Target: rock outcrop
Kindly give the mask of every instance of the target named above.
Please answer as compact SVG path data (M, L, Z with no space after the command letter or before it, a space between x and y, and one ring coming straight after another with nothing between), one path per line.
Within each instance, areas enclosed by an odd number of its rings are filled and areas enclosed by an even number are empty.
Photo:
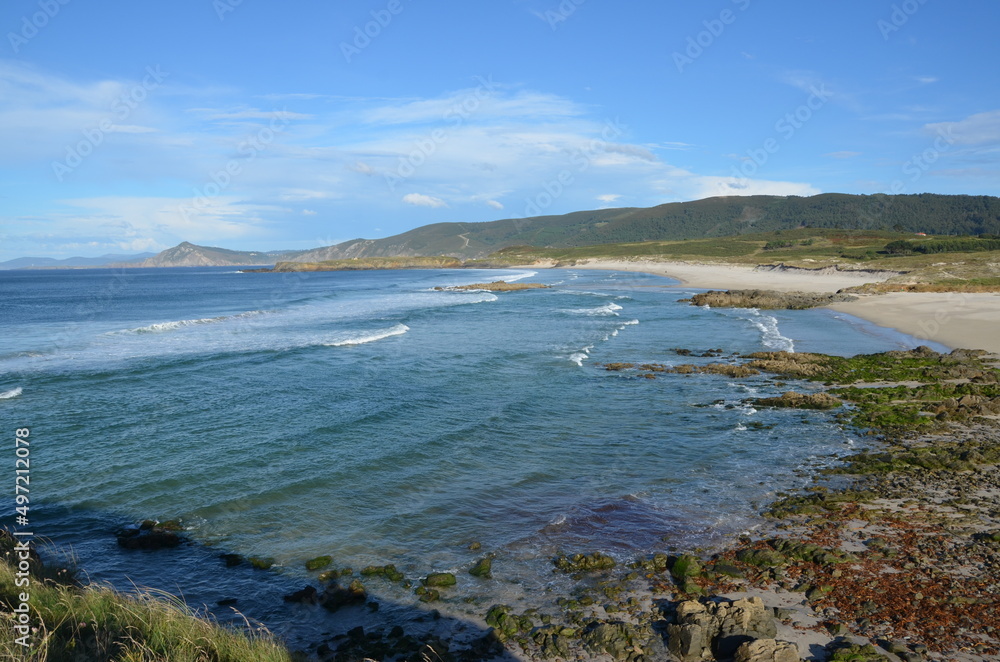
M755 399L754 404L758 406L806 409L833 409L841 406L842 402L837 398L822 392L805 394L790 391L776 397Z
M772 640L776 636L777 630L772 611L766 607L759 597L733 601L712 602L688 601L680 603L676 610L676 623L668 625L668 646L671 653L683 662L699 662L707 660L732 658L741 646L759 639Z
M803 292L781 292L769 290L730 290L728 291L713 291L697 294L686 300L696 306L708 306L716 308L794 309L806 309L830 304L858 300L855 296L838 293L834 294Z
M435 287L434 289L438 291L457 291L484 290L494 292L499 292L518 291L534 289L545 289L551 286L538 283L509 283L505 281L495 281L490 283L481 283L448 287Z
M734 656L734 662L802 662L797 648L794 644L770 639L759 639L754 641L742 644L737 650Z

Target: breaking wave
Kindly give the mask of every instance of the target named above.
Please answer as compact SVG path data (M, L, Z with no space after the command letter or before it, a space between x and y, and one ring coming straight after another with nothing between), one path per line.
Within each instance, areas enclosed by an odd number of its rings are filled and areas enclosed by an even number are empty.
M173 321L153 324L146 326L120 331L112 332L112 334L139 334L164 333L173 331L187 327L222 323L230 321L253 318L267 313L268 311L257 310L233 315L221 316L209 318Z
M404 324L398 324L392 328L368 333L344 339L339 341L327 343L322 343L326 346L334 347L360 345L407 333L411 329Z
M23 387L15 387L17 388L0 393L0 400L12 399L17 397L21 395L23 391Z

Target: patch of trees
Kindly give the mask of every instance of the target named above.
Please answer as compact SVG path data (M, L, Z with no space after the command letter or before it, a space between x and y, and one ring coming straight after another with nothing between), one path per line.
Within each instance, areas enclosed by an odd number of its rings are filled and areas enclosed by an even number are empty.
M980 252L1000 250L1000 238L995 238L990 234L980 238L961 238L916 242L905 240L898 240L888 243L884 248L885 252L891 255L916 254L934 254L950 252Z

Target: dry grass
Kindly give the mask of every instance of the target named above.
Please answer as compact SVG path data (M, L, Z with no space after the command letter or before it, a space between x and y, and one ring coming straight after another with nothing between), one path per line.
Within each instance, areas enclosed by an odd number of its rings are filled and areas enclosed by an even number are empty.
M52 578L53 573L37 562L33 562L30 587L17 587L14 568L6 562L0 562L0 601L5 607L0 612L0 662L291 662L295 658L262 627L236 631L197 616L178 599L165 593L149 591L127 596L106 587L94 585L82 587ZM22 635L16 630L13 609L20 604L19 594L23 592L30 594L30 632L26 647L16 642ZM61 576L67 580L71 573L62 572Z

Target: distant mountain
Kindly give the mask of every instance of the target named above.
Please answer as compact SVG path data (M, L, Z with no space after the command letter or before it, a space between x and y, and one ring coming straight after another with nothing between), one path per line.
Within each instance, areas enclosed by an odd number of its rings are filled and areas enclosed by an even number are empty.
M615 243L706 238L805 227L867 230L892 229L933 234L1000 234L1000 197L925 194L892 196L881 194L871 195L823 194L811 197L777 196L716 197L697 201L666 204L650 208L625 208L575 212L559 216L544 216L479 223L441 223L424 226L391 237L374 240L358 239L302 253L292 261L313 262L350 258L446 255L467 258L483 257L502 248L520 245L559 248Z
M467 259L484 257L501 249L516 246L532 246L540 248L568 248L591 245L720 237L805 227L858 230L894 230L942 235L977 234L1000 234L1000 197L923 194L911 195L867 195L823 194L811 197L749 196L716 197L697 201L666 204L650 208L625 208L575 212L558 216L545 216L474 223L440 223L424 226L385 239L356 239L332 246L303 251L246 252L184 243L145 259L109 262L105 266L142 267L232 266L262 266L285 262L315 262L359 258L452 256ZM22 258L0 264L0 268L97 266L47 258Z
M203 266L260 266L274 264L279 261L292 261L306 251L274 251L270 252L238 251L214 247L206 247L184 242L177 246L166 250L140 262L134 262L118 266L143 267L180 267Z
M36 268L68 268L97 267L139 261L155 256L155 253L147 252L133 255L119 254L109 254L94 258L76 257L61 259L42 257L32 257L18 258L0 263L0 270Z

